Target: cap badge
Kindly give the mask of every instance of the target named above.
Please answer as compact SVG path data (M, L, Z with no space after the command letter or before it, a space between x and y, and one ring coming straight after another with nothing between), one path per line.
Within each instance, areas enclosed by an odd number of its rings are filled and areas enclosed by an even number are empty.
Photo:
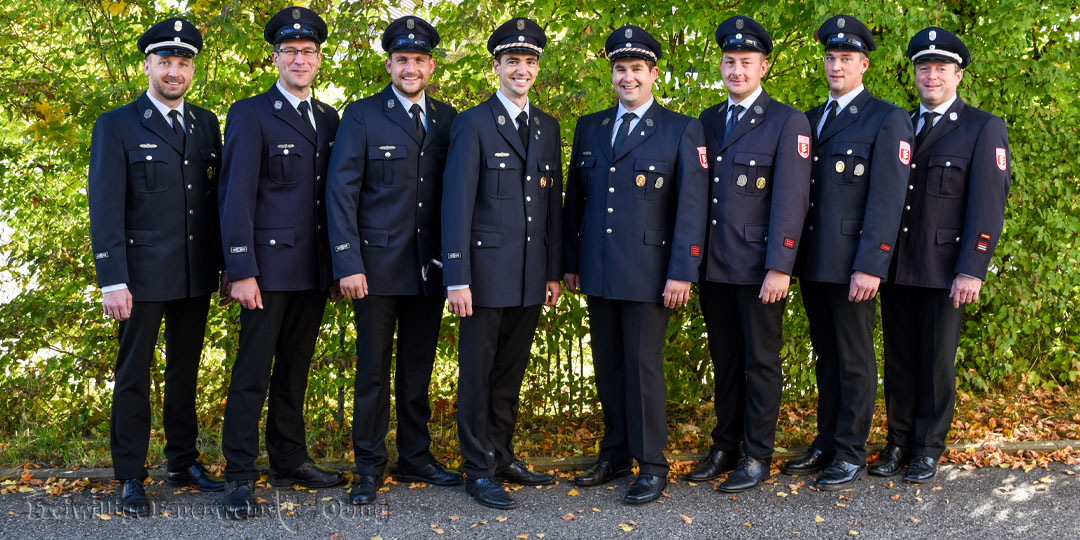
M852 115L853 113L853 115L858 113L858 109L857 106L853 105L849 107L849 110Z
M646 126L651 127L655 124L651 118L648 118L645 120Z
M740 18L735 20L735 28L740 30L744 28L744 20Z
M930 41L932 41L936 40L937 34L935 30L931 30L928 36Z
M180 42L181 40L181 38L177 36L178 37L174 37L173 40L175 42Z
M519 42L523 42L525 41L525 37L520 35L518 36L518 40Z
M499 115L497 119L497 122L500 126L505 125L506 121L505 117L503 115Z
M281 110L282 106L282 102L280 100L276 100L273 105L274 109L277 110Z
M864 165L860 163L861 164L856 164L853 170L853 174L856 176L861 176L865 173L865 169Z
M753 109L756 114L763 114L763 110L761 106L757 105L755 105Z
M625 47L628 48L632 48L632 44L628 42L628 43L625 44Z
M835 171L838 173L843 173L845 169L845 163L842 161L837 161L835 164Z
M635 178L635 182L636 186L640 187L644 187L646 181L646 177L644 175L640 174Z
M654 189L660 189L663 185L664 182L663 177L658 177L655 182L654 185Z
M936 45L931 44L928 48L932 50L936 49Z
M152 114L153 114L151 109L146 109L143 114L143 116L146 120L147 119L151 118Z
M415 39L415 35L411 33L409 34L408 35L408 39L413 40L411 39Z
M762 190L766 187L766 179L763 177L759 177L756 181L755 185L756 185L757 189Z
M958 116L956 112L951 112L949 115L949 119L952 121L956 121Z
M300 19L302 15L300 10L298 9L294 9L291 15L294 20L298 20Z
M737 33L735 36L735 39L739 39L739 40L743 39L743 35L741 33Z
M407 19L406 24L407 29L411 30L414 29L415 24L414 20L410 18L411 19Z
M519 19L516 24L516 26L519 31L525 29L525 22L523 19Z
M838 33L837 36L838 38L843 39L844 37L844 33L840 32L842 33Z
M299 30L301 29L301 25L298 23L294 23L293 28L297 30Z
M174 31L178 32L182 30L183 26L182 22L178 20L176 21L175 21L173 26L174 30Z
M628 28L624 30L624 35L626 39L628 39L632 38L633 34L633 33L632 29Z
M846 23L844 18L840 18L836 23L838 28L844 28Z

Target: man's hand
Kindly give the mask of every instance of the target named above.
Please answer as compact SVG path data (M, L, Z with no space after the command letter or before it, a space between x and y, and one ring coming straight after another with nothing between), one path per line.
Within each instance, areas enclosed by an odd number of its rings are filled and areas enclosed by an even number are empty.
M226 306L235 301L230 297L231 289L231 285L228 280L226 271L222 271L220 275L220 282L218 294L220 298L219 305Z
M566 273L563 277L563 281L568 291L575 294L579 293L580 287L580 275L575 273Z
M132 296L128 288L125 288L108 292L103 294L103 306L105 316L113 318L119 321L125 320L129 318L132 310Z
M361 299L368 294L368 287L365 274L360 273L351 275L341 278L339 282L341 293L353 300Z
M764 305L779 301L788 295L791 276L777 270L770 269L767 274L762 284L758 297Z
M463 289L448 290L448 298L449 308L451 312L462 317L467 317L473 315L471 291L468 287Z
M561 292L561 286L558 280L546 282L546 300L544 304L546 306L552 307L556 305Z
M859 271L854 271L851 276L850 280L848 301L853 302L859 302L873 299L876 295L882 278Z
M254 276L239 280L230 282L230 296L241 304L245 309L263 309L260 289Z
M688 282L668 279L663 292L664 306L670 308L678 307L684 305L689 301L691 284Z
M982 283L982 280L975 278L958 274L952 283L951 289L949 297L953 299L954 308L958 308L962 305L970 304L978 301Z
M334 280L331 285L329 292L329 300L332 302L337 302L341 300L345 297L342 292L340 285L340 280Z

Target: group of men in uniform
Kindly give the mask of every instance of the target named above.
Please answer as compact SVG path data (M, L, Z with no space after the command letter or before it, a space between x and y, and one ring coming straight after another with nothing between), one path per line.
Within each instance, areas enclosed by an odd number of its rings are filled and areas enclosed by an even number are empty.
M605 43L616 104L579 119L564 183L559 123L529 99L548 37L530 18L514 18L497 27L486 44L500 85L489 100L461 113L427 94L440 34L425 20L410 15L391 22L381 38L390 85L338 112L311 96L328 30L318 13L292 6L273 15L263 31L280 78L266 92L231 105L223 143L215 114L184 102L202 40L197 28L180 17L160 22L139 38L149 88L136 101L101 115L94 127L89 178L91 238L105 315L120 320L111 441L122 509L138 516L151 512L143 486L150 422L149 375L162 316L166 325L165 425L170 482L221 492L227 515L242 518L254 514L260 414L268 401L264 432L272 486L336 487L344 476L315 465L307 453L303 407L309 367L327 299L351 298L358 332L353 421L356 478L347 495L351 504L372 504L387 466L391 364L397 396L397 479L464 488L477 503L499 509L518 506L503 484L544 485L555 481L518 461L512 445L519 395L542 305L554 306L563 290L586 295L604 433L595 464L573 479L578 486L598 486L639 471L622 499L630 505L655 501L667 485L667 427L663 351L671 308L686 305L697 282L714 365L716 423L708 456L686 478L702 482L730 472L718 489L728 493L749 490L769 476L782 383L780 329L792 275L799 277L817 361L819 433L807 454L781 467L788 474L813 474L821 490L844 489L866 474L866 447L877 384L872 334L877 292L882 291L888 444L868 471L917 483L932 480L952 418L955 356L964 305L976 301L1002 226L1010 178L1007 135L1002 119L965 104L955 93L971 56L961 40L941 27L921 30L907 47L921 104L911 115L871 94L861 85L875 42L867 26L849 15L833 16L818 29L830 93L826 103L804 114L771 98L761 85L773 46L768 32L749 16L731 16L716 29L727 100L694 118L669 111L652 96L663 47L645 29L628 25L613 31ZM195 388L210 295L220 274L221 295L241 304L239 345L226 404L222 441L226 481L215 479L198 460ZM445 303L459 318L458 429L464 474L446 469L430 452L428 387Z

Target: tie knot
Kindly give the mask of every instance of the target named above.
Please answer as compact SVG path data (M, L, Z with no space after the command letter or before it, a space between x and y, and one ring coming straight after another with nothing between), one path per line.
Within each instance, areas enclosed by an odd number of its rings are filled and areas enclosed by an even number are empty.
M298 104L297 108L299 112L303 115L310 111L310 105L305 99Z
M519 126L528 124L528 113L522 110L516 118Z
M633 112L627 112L622 116L622 120L625 124L631 121L635 118L636 118L636 114Z
M932 111L928 111L922 114L922 116L925 121L932 122L938 115L939 117L939 113Z
M422 110L418 103L414 103L410 108L410 113L415 116L422 113Z

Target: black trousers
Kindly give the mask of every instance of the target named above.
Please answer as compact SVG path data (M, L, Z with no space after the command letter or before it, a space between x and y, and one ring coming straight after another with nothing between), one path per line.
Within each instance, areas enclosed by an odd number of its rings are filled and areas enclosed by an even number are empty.
M498 469L512 463L515 459L512 442L518 410L520 389L530 355L532 342L540 312L540 305L519 307L491 308L474 306L472 316L460 318L459 334L458 431L461 451L464 462L462 469L470 478L492 477Z
M598 459L608 459L618 464L627 463L631 457L637 460L640 473L662 476L667 474L669 466L663 452L667 442L666 405L666 386L663 365L663 354L667 325L672 311L659 303L610 300L596 296L588 296L589 321L597 390L604 416L605 430Z
M888 442L910 450L914 454L938 459L945 450L945 440L953 419L955 396L955 360L964 307L955 308L947 290L889 284L883 287L881 303L884 338L884 391L888 422Z
M717 424L712 433L712 450L738 452L741 441L743 453L760 460L770 460L773 453L776 424L782 395L783 375L780 355L783 316L786 299L764 305L758 297L760 286L701 282L700 287L700 303L707 330L714 371L714 402Z
M396 443L398 452L398 468L416 469L436 461L429 448L431 441L427 425L431 415L428 394L444 303L443 296L410 295L406 296L369 296L353 301L357 334L357 360L355 378L352 436L357 473L364 475L383 475L388 457L385 441L389 429L391 359L393 355L395 328L397 332L397 349L394 377L397 417Z
M259 422L263 405L268 400L268 410L265 428L266 447L271 469L289 471L308 460L303 412L308 373L327 297L327 291L261 292L264 309L241 309L239 347L233 370L225 409L222 439L222 450L227 462L224 476L230 481L259 479L255 461L259 454Z
M808 318L811 339L817 359L816 372L818 387L818 434L812 446L824 453L854 464L864 465L866 461L866 444L872 420L877 383L876 361L872 335L875 322L876 301L872 300L855 303L848 301L848 285L801 280L801 289Z
M147 478L145 465L148 449L151 419L150 390L150 371L159 332L163 316L165 321L166 362L162 419L166 437L165 453L170 471L180 471L194 463L200 455L197 446L198 424L195 406L198 368L201 355L209 304L209 294L199 297L157 302L134 301L130 318L119 323L119 348L116 362L110 435L114 475L119 480Z

